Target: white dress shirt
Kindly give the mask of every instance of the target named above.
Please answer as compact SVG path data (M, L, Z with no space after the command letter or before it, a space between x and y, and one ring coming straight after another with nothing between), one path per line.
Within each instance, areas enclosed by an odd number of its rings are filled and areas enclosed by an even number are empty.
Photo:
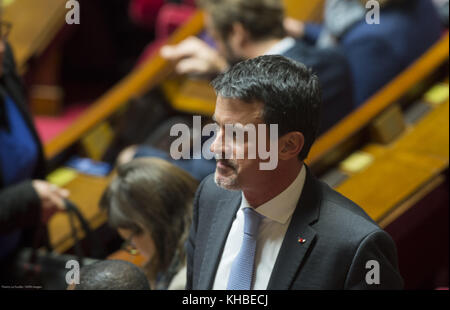
M264 216L258 232L256 253L255 258L254 282L251 288L257 290L266 290L268 285L272 271L293 213L296 207L304 185L306 174L304 165L295 180L281 193L269 201L258 207L256 211ZM251 207L242 193L242 198L240 207L230 229L218 267L213 286L213 290L226 290L232 263L239 252L242 243L244 227L244 208Z
M273 46L267 51L266 50L265 55L281 55L288 51L289 50L295 45L296 41L291 37L286 37Z

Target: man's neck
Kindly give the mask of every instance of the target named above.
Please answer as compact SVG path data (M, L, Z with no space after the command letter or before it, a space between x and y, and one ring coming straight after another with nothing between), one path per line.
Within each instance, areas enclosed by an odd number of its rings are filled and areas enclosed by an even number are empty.
M299 174L303 166L303 162L297 162L293 165L286 165L268 173L263 182L258 182L254 187L250 188L246 188L242 190L245 197L248 202L252 207L256 208L267 202L271 200L280 194L288 188L292 184Z

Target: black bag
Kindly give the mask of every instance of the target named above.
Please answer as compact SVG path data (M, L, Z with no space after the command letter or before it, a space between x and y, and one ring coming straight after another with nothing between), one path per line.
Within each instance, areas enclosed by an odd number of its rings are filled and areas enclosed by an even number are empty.
M75 255L63 254L59 254L52 252L51 247L46 243L46 250L38 249L42 236L44 226L40 225L35 235L35 241L32 248L25 248L20 250L13 258L9 267L7 280L3 280L3 288L30 289L65 290L68 286L66 279L66 275L70 268L66 268L66 263L73 260L78 262L80 268L84 265L90 264L98 261L92 258L88 258L84 255L75 224L75 217L80 222L81 228L85 234L85 238L88 242L90 247L89 255L99 258L104 254L101 244L90 228L88 223L84 218L76 206L71 202L66 199L66 209L70 220L72 235L75 241L74 249Z

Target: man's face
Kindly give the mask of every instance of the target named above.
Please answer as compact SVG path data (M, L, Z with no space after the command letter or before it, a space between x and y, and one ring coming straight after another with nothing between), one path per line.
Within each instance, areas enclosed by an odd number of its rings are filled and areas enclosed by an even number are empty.
M211 150L214 154L219 155L224 159L217 159L217 164L215 174L215 181L217 185L229 190L241 190L255 185L261 177L264 172L261 172L259 164L261 161L256 153L256 159L249 159L248 152L249 148L253 147L258 150L257 139L249 139L249 135L245 134L242 142L237 141L234 136L229 142L225 137L225 125L235 125L240 124L244 126L252 124L258 129L258 124L265 124L262 118L263 108L263 103L247 103L237 99L231 99L218 96L215 111L213 118L216 122L219 128L216 138L211 146ZM236 152L241 151L244 155L244 159L237 159ZM225 159L225 152L232 154L231 159ZM256 129L256 137L258 133Z
M239 55L239 51L237 51L237 48L233 48L233 44L231 44L230 34L226 40L220 34L215 28L210 15L205 13L205 21L206 27L208 34L212 37L216 44L219 54L224 57L230 66L231 66L241 61L245 60L245 58Z

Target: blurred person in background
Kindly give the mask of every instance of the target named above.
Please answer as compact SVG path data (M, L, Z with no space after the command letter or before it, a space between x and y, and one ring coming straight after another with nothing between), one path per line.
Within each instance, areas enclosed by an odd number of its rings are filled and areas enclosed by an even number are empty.
M327 0L325 4L324 21L322 25L311 24L289 18L285 19L285 29L294 37L301 38L321 48L328 48L334 46L340 46L347 57L351 67L354 88L354 99L358 105L363 103L425 52L440 38L442 31L442 25L436 10L430 0L384 0L378 1L381 7L379 24L370 24L366 22L366 6L367 0Z
M217 45L217 51L196 37L191 37L175 46L166 46L160 51L163 57L176 62L176 71L181 74L208 74L213 75L223 72L230 66L240 61L267 54L279 54L300 62L313 69L318 74L322 89L323 107L321 125L321 132L324 132L350 112L353 108L351 77L350 69L345 57L340 51L334 48L324 49L318 49L288 36L283 26L285 12L282 2L277 0L198 0L198 4L205 12L206 29Z
M27 106L25 91L17 71L12 51L7 41L7 37L11 29L11 24L4 22L0 15L0 260L2 267L7 265L6 261L13 257L16 250L25 245L29 245L33 240L37 228L41 223L47 223L52 214L64 208L64 199L69 195L68 191L39 179L45 177L45 160L41 144Z
M140 158L119 166L117 170L117 176L111 183L103 195L99 206L107 211L109 225L118 231L119 235L125 240L130 251L136 250L147 260L143 268L153 289L184 289L186 281L185 244L190 225L193 199L198 182L183 170L161 159L155 158Z

